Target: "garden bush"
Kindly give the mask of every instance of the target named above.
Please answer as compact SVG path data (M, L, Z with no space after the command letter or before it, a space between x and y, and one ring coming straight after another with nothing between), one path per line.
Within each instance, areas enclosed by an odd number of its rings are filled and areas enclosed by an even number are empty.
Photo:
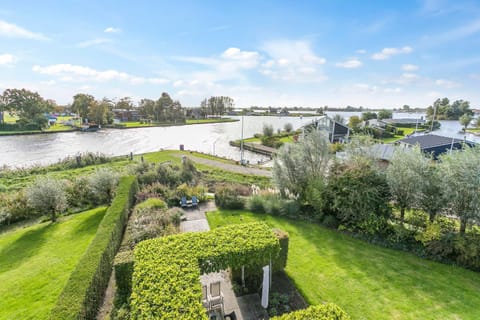
M115 255L120 245L124 229L137 187L137 182L135 177L131 176L127 176L120 179L120 183L118 187L116 196L101 222L94 238L72 273L66 285L50 315L49 319L95 319L100 304L109 280Z
M266 224L260 223L252 223L218 228L208 232L187 233L144 241L137 245L135 249L135 260L131 300L131 314L133 319L208 319L205 309L201 303L201 286L198 280L201 273L210 273L228 268L264 264L268 264L270 257L275 258L280 250L278 240Z
M332 303L325 304L312 306L306 309L296 311L279 316L271 318L271 320L349 320L350 318L346 312L336 305Z
M237 192L233 188L228 186L217 188L215 195L215 203L219 208L226 209L243 209L245 205L245 200L239 196Z
M114 262L114 268L116 284L116 295L114 303L117 308L124 304L127 303L131 293L132 285L132 278L134 266L133 255L133 250L119 252L116 256Z
M17 192L0 194L0 225L7 225L34 217L41 215L31 208L28 203L26 195L22 190Z
M94 174L90 176L88 180L90 189L93 196L97 204L110 204L113 198L115 189L118 183L118 175L114 172L109 169L97 169Z
M40 215L50 215L52 222L55 222L58 214L63 212L67 207L67 195L65 189L65 184L64 182L51 177L40 177L35 180L35 182L26 189L27 204Z

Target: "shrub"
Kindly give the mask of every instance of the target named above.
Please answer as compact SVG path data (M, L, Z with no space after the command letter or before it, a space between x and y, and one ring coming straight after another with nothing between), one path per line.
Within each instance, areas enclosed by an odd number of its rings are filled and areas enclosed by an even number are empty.
M292 131L293 129L293 125L290 123L286 123L284 126L284 130L288 133Z
M286 313L290 311L289 301L289 297L287 294L283 294L276 292L271 292L269 296L268 314L272 317Z
M271 318L271 320L348 320L351 318L341 308L336 305L331 303L326 304L311 306L307 309L295 311L281 316Z
M263 130L262 130L264 138L265 137L269 137L273 136L274 132L273 126L269 124L264 124L263 126Z
M174 192L168 187L158 182L154 182L154 183L147 185L142 186L141 190L137 192L136 196L137 202L142 202L149 198L160 198L166 200L175 197Z
M41 214L47 214L51 216L52 223L56 221L57 214L63 212L67 207L67 198L65 190L65 185L62 181L49 177L40 177L30 186L26 190L27 201L29 206Z
M326 215L323 217L322 224L329 228L336 229L337 229L340 223L336 217L332 215Z
M201 287L198 279L201 273L207 273L237 267L264 264L268 263L269 257L276 257L279 250L278 240L267 226L260 222L219 228L208 232L188 233L144 241L135 247L135 260L131 300L131 314L133 319L208 319L204 308L201 303Z
M237 193L233 188L229 187L222 187L217 189L215 193L215 203L219 208L226 209L243 209L245 205L245 202L243 198L239 197Z
M135 206L134 211L138 211L148 209L165 209L167 208L167 204L162 200L158 198L150 198L140 203Z
M11 193L5 194L0 194L0 214L1 216L0 221L0 225L7 225L30 218L36 216L41 215L31 208L28 203L27 197L23 191L18 192Z
M130 208L134 200L134 196L138 185L135 177L131 176L127 176L120 179L120 183L117 190L117 194L111 205L108 209L98 228L94 238L72 273L57 302L50 315L49 319L93 319L95 318L109 280L114 258L120 244Z
M130 296L132 287L132 278L134 265L133 256L133 250L129 250L127 251L119 252L116 256L114 262L114 266L116 285L117 290L116 292L115 305L119 306L127 302Z
M92 204L92 192L90 188L88 178L86 177L79 177L69 182L66 185L67 200L69 207L73 207L80 208L85 207Z
M93 195L97 204L108 204L112 201L114 194L115 187L118 183L118 175L112 171L108 169L98 169L93 175L89 177L89 185Z

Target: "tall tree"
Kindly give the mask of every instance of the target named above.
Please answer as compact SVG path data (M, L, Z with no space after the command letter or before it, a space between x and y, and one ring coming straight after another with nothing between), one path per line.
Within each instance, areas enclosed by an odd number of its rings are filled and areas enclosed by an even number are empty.
M165 112L166 114L166 109L170 107L173 103L173 101L169 94L165 92L163 92L160 98L156 101L155 108L155 120L158 121L167 121L166 117Z
M383 109L385 110L380 110L378 113L378 119L382 120L383 119L391 119L393 115L392 111L391 110L387 110Z
M471 122L473 118L469 114L465 113L467 114L463 114L459 119L460 124L463 126L463 131L466 132L468 126Z
M444 181L445 193L448 199L448 206L450 213L456 215L460 221L460 233L464 234L469 223L480 219L480 199L479 195L480 187L480 147L469 147L465 146L464 150L451 152L440 156L440 168Z
M405 214L405 210L410 208L415 204L419 190L421 190L422 181L421 177L428 163L421 150L417 147L407 150L397 150L394 154L386 173L387 181L393 198L400 211L400 219L403 224Z
M138 107L139 109L139 111L143 118L148 118L152 119L155 118L155 101L154 101L150 99L144 99L140 100Z
M95 100L96 99L92 96L87 94L79 93L74 96L73 99L72 107L72 111L76 113L82 118L87 118L89 111L90 107L94 104Z
M109 123L113 120L112 113L111 108L112 110L112 105L111 101L105 98L100 101L94 101L94 103L90 106L88 116L89 121L93 122L100 125L108 124Z
M42 127L47 126L47 119L44 114L50 112L53 108L52 104L47 101L36 92L34 92L24 89L6 89L3 93L3 109L14 111L20 119L20 121L28 123L35 123Z
M420 174L422 182L418 189L419 189L418 197L416 202L418 207L428 214L430 222L434 222L435 217L446 208L446 198L444 182L442 178L443 173L439 170L439 166L428 159L426 160L430 162L424 166L424 170Z
M115 108L120 109L124 109L128 111L129 111L134 108L134 104L131 98L132 97L124 97L119 100L119 101L115 103Z

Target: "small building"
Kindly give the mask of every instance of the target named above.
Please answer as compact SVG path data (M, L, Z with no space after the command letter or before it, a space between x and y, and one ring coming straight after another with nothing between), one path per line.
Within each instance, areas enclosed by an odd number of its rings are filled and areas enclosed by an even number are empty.
M434 159L438 159L438 156L451 150L462 149L466 145L470 147L474 147L475 143L466 140L449 137L442 136L431 134L421 135L413 136L397 141L400 146L408 147L412 147L418 145L423 152L433 155Z
M314 120L312 124L305 126L306 128L311 127L315 128L316 130L323 131L327 134L330 142L343 142L348 139L350 131L349 127L339 122L338 122L327 116L322 116Z

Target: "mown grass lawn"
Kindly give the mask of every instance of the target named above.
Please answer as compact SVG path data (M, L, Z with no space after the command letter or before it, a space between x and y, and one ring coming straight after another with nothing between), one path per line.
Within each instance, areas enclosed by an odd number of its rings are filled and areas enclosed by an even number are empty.
M386 143L390 143L395 142L399 140L403 139L408 135L410 135L414 133L415 132L415 128L409 127L397 127L398 130L402 130L403 131L403 135L394 135L394 137L390 138L386 138L380 139L382 142ZM423 129L417 129L417 132L421 132L426 131Z
M218 211L207 214L209 225L213 228L234 223L242 223L262 220L270 225L287 231L290 236L289 254L286 271L310 304L318 304L326 301L336 303L355 319L480 319L480 274L460 268L441 264L419 258L408 253L382 248L314 224L241 211Z
M52 224L48 222L31 227L11 231L0 235L0 319L47 319L50 312L75 266L95 235L98 226L107 208L102 207L60 219L57 223Z

